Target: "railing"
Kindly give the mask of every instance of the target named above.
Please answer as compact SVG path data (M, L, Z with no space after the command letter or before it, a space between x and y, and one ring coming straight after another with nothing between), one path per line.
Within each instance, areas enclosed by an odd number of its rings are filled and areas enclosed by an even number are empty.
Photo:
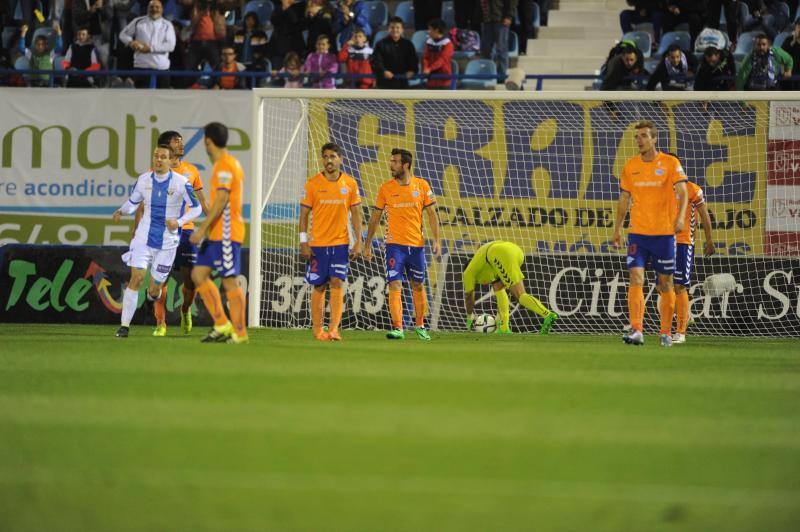
M136 78L149 77L148 87L153 89L157 87L157 78L182 78L209 79L213 82L224 77L246 78L249 89L255 87L260 80L269 81L277 79L287 79L289 75L283 74L273 76L270 72L262 71L223 72L215 71L124 70L97 70L93 71L75 70L33 70L0 69L0 76L19 75L24 77L48 75L47 85L51 87L60 86L64 79L71 76L99 79L106 83L113 78ZM493 80L499 83L505 82L506 76L479 74L460 74L456 75L438 74L417 74L410 78L403 76L394 77L422 83L427 80L447 79L451 81L450 90L458 89L458 82L466 80ZM595 74L530 74L525 76L525 80L535 80L535 90L542 91L544 80L584 80L593 81L600 78ZM340 73L323 76L325 78L341 79L350 81L365 78L376 78L375 74L357 74ZM316 82L323 78L317 75L304 73L299 77L309 83Z

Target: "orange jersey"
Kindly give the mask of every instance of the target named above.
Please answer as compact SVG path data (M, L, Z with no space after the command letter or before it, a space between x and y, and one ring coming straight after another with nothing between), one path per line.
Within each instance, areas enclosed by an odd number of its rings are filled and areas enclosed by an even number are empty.
M682 231L676 235L676 243L681 244L689 244L694 245L694 239L697 222L697 208L705 203L702 189L697 184L687 181L686 185L687 189L688 202L684 227Z
M193 164L183 161L181 161L178 167L174 168L174 171L186 177L195 192L199 191L203 189L203 184L201 180L199 170ZM181 229L194 230L194 222L190 221L183 225ZM183 211L183 214L190 207L187 205Z
M387 220L386 243L418 247L424 246L422 212L427 207L436 204L434 194L426 180L411 176L408 185L401 185L394 179L383 184L378 193L375 207L386 212Z
M210 205L214 204L217 192L226 189L229 193L229 199L220 216L211 224L208 239L215 241L231 241L240 243L244 242L245 230L244 221L242 217L242 197L244 182L244 173L239 161L230 154L226 154L213 165L210 196Z
M341 171L339 177L336 181L328 180L323 173L318 173L306 182L303 197L300 204L310 209L312 213L312 226L310 232L309 244L316 247L344 245L349 243L349 216L350 208L361 203L361 199L355 179Z
M640 155L630 159L624 167L620 182L621 189L629 193L632 200L630 219L630 233L644 235L673 235L677 202L674 185L688 180L679 162L675 157L659 152L652 162L644 162Z

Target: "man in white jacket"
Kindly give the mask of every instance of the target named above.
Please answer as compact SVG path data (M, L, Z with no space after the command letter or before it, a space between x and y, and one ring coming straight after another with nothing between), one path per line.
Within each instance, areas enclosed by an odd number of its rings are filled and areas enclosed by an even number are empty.
M176 37L172 23L162 17L163 7L160 0L151 0L148 5L148 15L138 17L131 21L120 33L119 38L122 43L134 51L134 70L157 70L168 71L170 66L169 53L175 49ZM136 76L135 83L137 88L150 87L151 76L144 75ZM157 81L158 88L167 88L170 80L165 76L158 76Z

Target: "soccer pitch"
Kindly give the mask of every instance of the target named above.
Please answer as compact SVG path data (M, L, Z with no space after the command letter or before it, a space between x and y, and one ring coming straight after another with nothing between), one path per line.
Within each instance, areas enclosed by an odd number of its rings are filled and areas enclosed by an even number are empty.
M0 530L388 530L795 531L800 529L800 342L793 340L695 338L685 345L663 350L651 334L645 347L623 346L618 336L525 335L434 334L434 341L386 342L380 332L346 332L342 344L313 342L308 331L278 330L254 331L249 346L200 345L201 330L185 338L174 325L166 338L151 338L149 327L134 326L129 340L114 339L115 326L0 325Z

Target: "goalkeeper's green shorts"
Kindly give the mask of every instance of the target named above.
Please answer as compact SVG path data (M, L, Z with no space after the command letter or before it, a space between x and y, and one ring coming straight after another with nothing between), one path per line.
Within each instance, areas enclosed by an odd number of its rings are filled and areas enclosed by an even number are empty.
M498 280L503 283L506 289L523 280L524 276L521 270L521 266L524 261L524 253L520 247L510 242L499 242L494 244L488 249L486 257L489 263L497 276Z

